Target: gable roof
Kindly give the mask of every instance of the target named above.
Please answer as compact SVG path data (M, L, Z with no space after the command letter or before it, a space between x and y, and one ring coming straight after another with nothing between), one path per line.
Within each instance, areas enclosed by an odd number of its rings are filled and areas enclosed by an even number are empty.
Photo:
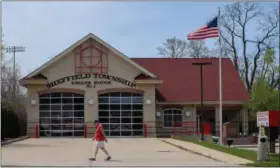
M191 64L197 62L210 62L213 64L208 66L203 67L204 99L206 101L219 101L219 59L217 58L193 59L195 58L131 58L136 62L150 71L156 74L159 79L163 80L162 84L157 86L158 91L157 95L160 95L160 100L157 96L158 101L167 102L187 102L200 101L200 68ZM226 58L222 58L222 63L223 101L238 101L245 102L249 100L249 96L244 84L243 83L240 78L239 75L230 59Z
M61 59L69 53L75 48L80 45L86 41L91 38L95 40L101 44L102 45L106 47L115 54L126 61L131 64L135 67L137 68L145 74L153 78L154 78L157 76L147 70L136 63L119 51L95 35L91 33L90 33L69 47L59 54L54 57L50 60L38 68L36 69L25 77L23 78L30 78L34 76L39 74L44 70L54 63Z

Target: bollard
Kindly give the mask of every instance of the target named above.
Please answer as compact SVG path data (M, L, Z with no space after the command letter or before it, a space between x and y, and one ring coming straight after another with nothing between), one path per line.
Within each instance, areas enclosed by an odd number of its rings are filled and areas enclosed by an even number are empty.
M147 137L147 125L148 124L144 123L144 137Z
M258 161L262 161L267 160L268 154L268 139L266 135L265 134L264 127L261 126L260 128L258 140L258 150L257 159Z

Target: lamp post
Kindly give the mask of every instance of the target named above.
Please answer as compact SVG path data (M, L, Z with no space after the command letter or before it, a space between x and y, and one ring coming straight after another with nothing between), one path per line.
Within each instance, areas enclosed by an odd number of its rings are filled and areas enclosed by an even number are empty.
M9 53L13 53L13 97L12 95L13 99L13 103L17 104L15 102L16 100L16 79L15 64L15 53L18 52L25 52L25 47L21 46L7 46L9 47L5 47L6 52Z
M200 121L201 137L201 141L204 141L204 134L203 119L204 108L203 105L203 66L211 65L213 63L209 62L195 62L197 63L192 63L193 66L200 66L200 87L201 85L200 89L201 97L201 102L200 117Z

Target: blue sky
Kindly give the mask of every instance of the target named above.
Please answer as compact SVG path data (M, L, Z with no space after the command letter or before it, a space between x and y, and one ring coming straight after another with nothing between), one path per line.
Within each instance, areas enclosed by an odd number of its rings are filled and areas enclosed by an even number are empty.
M156 48L164 42L166 38L173 37L184 39L188 33L198 28L211 19L216 16L218 8L232 2L3 2L2 22L4 38L3 40L5 45L21 45L26 47L26 53L18 53L16 58L21 70L22 76L26 75L68 47L81 38L89 33L93 33L123 53L130 57L160 57L157 52ZM211 39L206 42L211 49L214 45L214 39Z

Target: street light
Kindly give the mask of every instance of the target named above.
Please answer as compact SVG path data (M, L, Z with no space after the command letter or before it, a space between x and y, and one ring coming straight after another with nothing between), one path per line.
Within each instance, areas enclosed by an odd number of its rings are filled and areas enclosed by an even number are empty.
M15 104L16 98L16 79L15 64L15 53L18 52L25 52L25 47L21 46L7 46L9 47L5 47L6 52L9 53L13 53L13 100Z
M200 122L201 136L201 140L204 141L204 134L203 119L203 114L204 112L203 107L204 109L203 104L203 66L211 65L213 63L209 62L195 62L197 63L192 63L193 66L200 66L200 83L201 89L200 87L201 93L201 102L200 117Z

